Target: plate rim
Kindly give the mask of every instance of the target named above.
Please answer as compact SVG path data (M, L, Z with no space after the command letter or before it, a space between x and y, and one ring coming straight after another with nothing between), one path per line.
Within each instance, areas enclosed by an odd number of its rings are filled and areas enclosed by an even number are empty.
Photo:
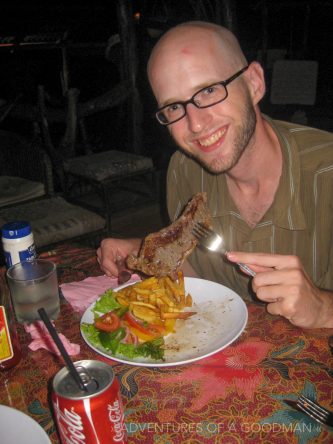
M33 426L34 426L32 430L36 430L40 433L40 437L47 439L47 441L43 441L44 444L49 443L51 444L51 440L49 436L40 424L28 414L14 407L12 407L2 404L0 404L0 411L5 410L12 413L14 419L18 420L23 417L24 417L27 422ZM21 434L21 431L22 423L19 430ZM1 440L3 437L1 436L1 432L0 430L0 434ZM17 418L18 415L21 418ZM36 444L39 444L39 442L36 442Z
M161 362L157 361L155 362L133 361L110 355L90 344L83 332L81 327L83 322L83 318L89 310L91 310L95 303L99 300L102 295L100 296L91 304L86 309L82 315L80 321L80 332L83 339L88 346L97 353L107 359L124 364L142 367L168 367L191 364L192 363L203 359L213 355L223 350L233 343L244 331L248 322L248 310L245 302L235 291L224 285L217 282L195 277L185 277L185 284L186 286L186 280L206 282L206 283L213 284L230 292L237 298L244 311L244 317L239 330L228 342L221 347L208 353L184 360L169 362ZM111 290L117 291L130 285L132 285L136 282L129 282L116 287Z

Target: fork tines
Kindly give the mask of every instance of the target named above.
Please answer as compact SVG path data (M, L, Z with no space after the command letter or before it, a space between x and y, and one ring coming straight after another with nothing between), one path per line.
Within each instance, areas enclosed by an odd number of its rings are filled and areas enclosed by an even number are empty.
M201 238L206 237L210 234L210 230L201 223L200 222L196 222L192 230L192 232L197 238Z
M300 395L297 401L297 403L301 409L314 419L319 422L332 426L333 424L333 413L321 406L316 402L308 398L303 395Z

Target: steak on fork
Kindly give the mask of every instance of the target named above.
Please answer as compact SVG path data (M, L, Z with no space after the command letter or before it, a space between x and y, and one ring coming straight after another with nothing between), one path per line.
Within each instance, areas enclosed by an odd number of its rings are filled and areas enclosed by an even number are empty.
M197 193L189 202L186 206L182 214L177 220L167 227L162 229L158 232L149 234L143 241L138 256L130 255L127 259L127 265L130 269L140 271L147 275L156 276L156 277L169 276L174 279L177 277L177 272L180 268L186 259L191 253L197 244L197 240L193 234L192 231L196 223L201 223L207 227L211 227L211 217L209 209L207 205L207 197L206 193Z

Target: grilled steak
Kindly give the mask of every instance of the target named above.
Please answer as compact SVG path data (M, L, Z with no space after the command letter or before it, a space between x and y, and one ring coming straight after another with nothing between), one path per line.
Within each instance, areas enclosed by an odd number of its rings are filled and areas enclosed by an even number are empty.
M211 225L211 218L207 203L207 198L206 193L198 193L189 201L182 214L176 221L167 227L155 233L149 234L143 241L138 257L131 255L127 258L127 265L130 269L142 271L145 275L153 275L158 277L167 276L175 278L178 270L197 244L197 241L192 232L195 223L199 222L203 224L207 227Z

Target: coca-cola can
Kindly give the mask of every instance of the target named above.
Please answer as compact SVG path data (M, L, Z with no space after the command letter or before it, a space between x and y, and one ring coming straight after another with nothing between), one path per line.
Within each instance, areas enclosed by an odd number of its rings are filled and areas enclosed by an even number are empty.
M127 443L127 437L124 422L124 412L119 388L119 384L111 366L103 362L94 360L82 360L74 363L77 370L86 388L86 392L81 389L66 367L60 370L53 379L53 387L52 398L53 410L62 444L93 444L116 443Z

